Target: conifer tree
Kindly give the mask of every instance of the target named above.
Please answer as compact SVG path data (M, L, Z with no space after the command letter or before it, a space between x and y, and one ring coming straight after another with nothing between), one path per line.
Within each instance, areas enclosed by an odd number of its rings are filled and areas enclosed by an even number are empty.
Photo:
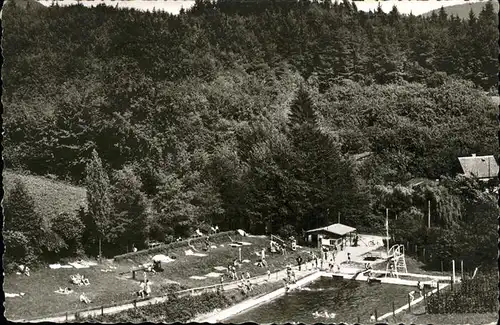
M301 85L291 106L291 111L289 117L289 124L292 128L304 125L314 126L316 122L316 115L314 111L314 106L311 98L309 94L302 84Z
M100 158L95 149L92 152L92 157L86 167L86 176L85 181L87 193L88 209L88 213L90 218L95 225L96 236L100 245L102 241L106 239L111 223L110 219L112 211L112 207L110 193L110 187L108 175L104 169ZM100 249L99 253L101 256L101 248Z
M5 223L4 230L15 231L20 232L26 236L32 245L36 245L42 234L43 217L35 211L35 205L33 199L28 193L25 185L21 180L17 179L14 184L14 187L8 198L4 203Z

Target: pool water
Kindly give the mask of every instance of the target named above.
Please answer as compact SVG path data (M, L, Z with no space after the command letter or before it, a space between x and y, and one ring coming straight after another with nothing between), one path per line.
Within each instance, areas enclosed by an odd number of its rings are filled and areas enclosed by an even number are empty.
M370 284L360 281L328 278L324 277L299 290L294 291L267 304L255 308L224 321L226 323L238 323L252 322L263 324L275 323L280 324L298 322L307 324L322 323L355 323L359 319L361 323L370 323L370 315L376 311L378 316L391 312L393 301L396 309L404 305L407 301L408 292L415 290L415 288L407 286L384 284Z

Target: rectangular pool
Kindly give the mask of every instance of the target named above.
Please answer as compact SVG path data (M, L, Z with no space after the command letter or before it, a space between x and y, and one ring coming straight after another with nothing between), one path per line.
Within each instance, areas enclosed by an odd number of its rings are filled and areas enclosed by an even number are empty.
M263 324L275 323L280 324L296 322L308 324L321 323L355 323L359 319L361 323L370 323L370 317L376 310L379 317L386 313L391 312L393 301L396 309L407 303L408 293L417 289L407 286L375 283L371 284L361 281L338 279L324 277L298 290L291 292L271 302L235 316L224 321L224 323L238 323L252 322Z

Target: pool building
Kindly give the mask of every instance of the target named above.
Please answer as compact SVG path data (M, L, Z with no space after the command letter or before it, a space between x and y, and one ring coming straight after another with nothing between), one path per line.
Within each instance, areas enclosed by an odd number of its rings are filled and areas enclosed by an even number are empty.
M319 248L323 246L329 247L336 247L338 250L344 247L353 245L354 241L356 237L356 228L351 227L340 223L336 223L329 226L314 229L306 231L307 241L313 243L311 242L316 242Z

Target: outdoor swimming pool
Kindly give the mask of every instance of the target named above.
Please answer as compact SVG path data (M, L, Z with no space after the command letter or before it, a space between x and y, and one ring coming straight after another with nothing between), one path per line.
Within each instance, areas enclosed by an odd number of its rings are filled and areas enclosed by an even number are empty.
M356 323L359 316L360 323L369 323L370 316L376 309L379 316L392 311L392 305L394 301L396 309L404 305L407 301L407 294L416 288L406 286L383 284L369 284L359 281L328 278L324 277L297 291L292 292L269 303L250 310L224 321L224 323L237 323L254 322L262 324L276 323L280 324L298 322L307 324L322 323L337 323L341 322ZM324 315L325 310L330 315L329 319ZM321 316L313 315L316 313L324 314ZM331 317L332 312L335 316Z

